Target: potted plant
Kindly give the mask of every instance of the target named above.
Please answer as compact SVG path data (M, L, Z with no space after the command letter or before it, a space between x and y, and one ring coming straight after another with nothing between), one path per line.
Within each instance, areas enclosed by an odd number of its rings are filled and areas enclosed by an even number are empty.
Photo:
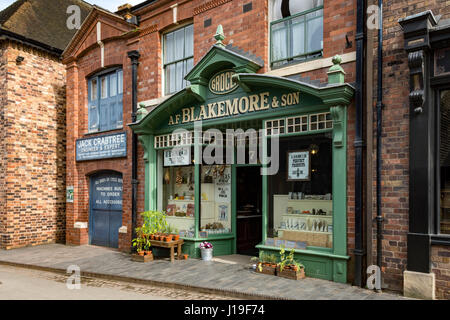
M150 250L151 246L151 241L150 237L146 236L144 239L144 247L145 255L152 255L152 251Z
M305 270L303 265L294 259L295 250L293 248L290 252L286 257L284 245L280 250L280 261L277 266L277 275L288 279L299 280L305 278Z
M276 256L274 255L270 255L266 254L262 249L259 253L259 257L252 257L251 261L256 263L256 266L255 271L261 273L271 275L275 275L276 273Z
M145 241L145 240L142 233L142 229L140 228L136 228L136 232L137 236L136 238L132 240L132 246L136 248L138 255L143 256L145 253L143 249L143 248Z
M207 261L211 261L213 256L213 245L210 243L205 241L200 244L199 247L201 251L202 260Z

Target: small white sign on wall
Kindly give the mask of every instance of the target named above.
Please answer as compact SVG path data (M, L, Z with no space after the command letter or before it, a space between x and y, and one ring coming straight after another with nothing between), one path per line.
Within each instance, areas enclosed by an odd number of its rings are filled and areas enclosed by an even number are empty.
M191 148L189 147L179 147L168 150L164 150L164 167L179 166L183 166L190 165L191 163Z
M287 164L288 168L287 173L287 181L308 181L311 179L310 174L310 153L309 149L304 151L287 152Z

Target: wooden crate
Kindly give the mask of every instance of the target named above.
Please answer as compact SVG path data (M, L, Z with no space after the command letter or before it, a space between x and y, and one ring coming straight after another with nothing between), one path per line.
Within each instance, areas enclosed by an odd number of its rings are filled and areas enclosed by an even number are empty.
M276 275L276 268L275 268L268 266L262 265L262 270L260 271L257 265L256 272L269 275Z
M153 254L142 256L141 256L137 254L133 254L132 256L132 260L138 262L142 262L144 263L149 262L154 260Z
M295 271L291 269L285 269L282 271L280 271L280 267L277 267L277 268L276 272L277 276L289 279L296 280L304 279L306 277L304 268L302 268L297 271Z

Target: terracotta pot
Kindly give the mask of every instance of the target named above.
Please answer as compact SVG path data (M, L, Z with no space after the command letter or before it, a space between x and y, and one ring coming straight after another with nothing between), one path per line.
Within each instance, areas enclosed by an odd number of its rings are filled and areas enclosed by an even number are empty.
M138 254L140 256L144 256L145 254L145 252L143 251L139 251Z
M152 251L145 251L145 255L151 255L152 253Z
M173 240L176 241L178 241L180 237L180 235L174 235L174 236Z
M166 236L166 242L171 242L172 241L172 237L174 236L170 235L168 236Z
M151 240L155 240L155 236L153 233L150 237Z
M161 236L160 241L165 242L166 241L166 237L165 236Z
M189 255L188 254L184 254L183 256L184 260L187 260Z
M298 271L298 267L296 266L292 266L294 267L291 267L293 271L297 272Z

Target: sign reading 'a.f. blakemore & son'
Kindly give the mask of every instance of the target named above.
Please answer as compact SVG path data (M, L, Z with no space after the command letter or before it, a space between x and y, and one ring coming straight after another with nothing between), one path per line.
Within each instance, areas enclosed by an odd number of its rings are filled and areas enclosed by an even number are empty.
M120 133L94 137L90 138L82 139L76 141L76 161L84 161L113 158L126 157L127 153L127 135L125 131Z

